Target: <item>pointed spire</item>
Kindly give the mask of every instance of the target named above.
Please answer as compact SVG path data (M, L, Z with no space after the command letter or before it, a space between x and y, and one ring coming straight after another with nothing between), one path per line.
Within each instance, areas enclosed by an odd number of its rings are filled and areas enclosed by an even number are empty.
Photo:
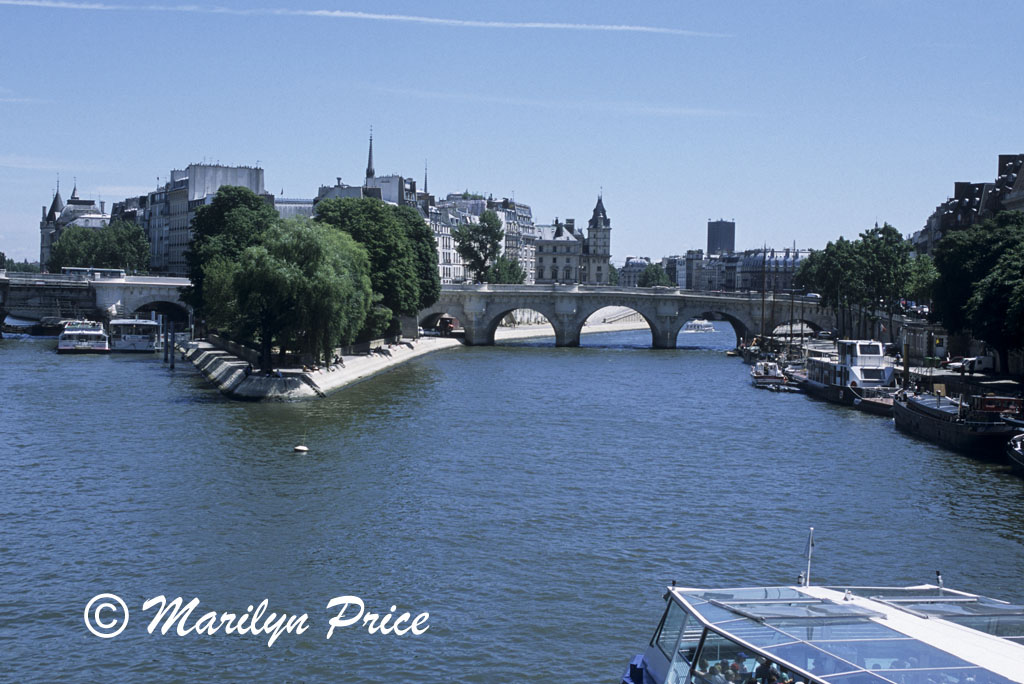
M424 177L423 190L424 194L428 194L428 186L427 182L428 178L428 166L427 161L425 158Z
M77 190L77 179L78 178L74 177L74 184L72 193L70 198L73 199L78 199Z
M372 144L373 140L372 129L372 125L370 129L369 147L368 162L366 170L366 178L369 179L373 178L375 174L373 163L373 149Z

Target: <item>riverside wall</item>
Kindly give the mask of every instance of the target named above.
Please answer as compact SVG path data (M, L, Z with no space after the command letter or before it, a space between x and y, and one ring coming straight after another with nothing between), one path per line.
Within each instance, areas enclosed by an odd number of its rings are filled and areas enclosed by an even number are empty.
M206 341L195 341L180 349L184 356L223 393L232 398L251 401L270 400L297 400L321 397L390 369L397 365L429 353L464 346L457 337L423 337L398 341L376 341L359 346L357 354L342 354L342 363L311 371L300 368L280 368L270 375L253 370L257 365L246 359L255 352L215 336ZM495 337L500 340L524 339L554 336L552 326L541 325L499 329ZM645 322L621 322L585 326L583 333L610 332L648 328Z

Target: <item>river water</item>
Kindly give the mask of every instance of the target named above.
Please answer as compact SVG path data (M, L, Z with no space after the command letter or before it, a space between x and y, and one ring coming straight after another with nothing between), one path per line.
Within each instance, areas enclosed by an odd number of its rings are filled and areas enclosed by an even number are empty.
M713 334L680 336L681 350L650 350L646 331L585 336L582 348L554 348L552 339L434 353L317 402L253 404L226 400L187 364L171 371L155 356L57 357L54 340L0 340L0 531L0 670L14 681L181 681L208 680L410 682L612 682L644 646L659 619L665 583L723 586L793 583L802 568L807 526L817 528L812 577L817 584L902 584L928 582L940 568L948 585L1016 601L1024 601L1024 482L1001 466L975 461L896 433L890 421L793 395L760 392L750 387L745 365L721 353L735 340L729 327ZM202 600L191 620L208 611L241 613L266 598L271 612L308 615L306 632L283 635L269 648L266 636L149 634L145 600L160 595ZM339 627L327 641L330 598L357 595L373 613L429 612L428 630L420 636L371 634L359 626ZM130 622L119 636L105 640L88 633L82 616L87 601L104 591L119 595L130 609ZM306 456L292 453L300 441L311 448Z

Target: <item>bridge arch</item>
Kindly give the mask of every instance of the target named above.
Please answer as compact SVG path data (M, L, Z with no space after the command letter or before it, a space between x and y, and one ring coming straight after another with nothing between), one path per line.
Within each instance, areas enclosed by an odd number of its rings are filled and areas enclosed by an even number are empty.
M189 319L189 313L187 307L179 301L169 301L156 297L152 297L142 302L132 302L132 315L138 315L143 314L147 316L149 312L154 311L158 314L163 315L176 323L187 323Z
M594 299L582 302L577 309L575 316L565 336L568 342L565 346L579 346L583 328L587 321L596 313L608 307L615 307L627 309L642 317L650 328L652 339L652 347L660 348L659 341L663 336L656 312L652 307L646 306L634 300L608 301Z

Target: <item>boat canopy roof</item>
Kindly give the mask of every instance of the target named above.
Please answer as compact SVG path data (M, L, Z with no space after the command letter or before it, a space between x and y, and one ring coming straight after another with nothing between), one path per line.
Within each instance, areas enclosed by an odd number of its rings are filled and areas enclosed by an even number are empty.
M142 325L146 326L159 327L159 322L149 319L114 319L110 321L110 325Z
M671 588L672 595L706 627L788 669L817 681L832 684L1003 684L1024 682L1024 606L930 585L899 588L859 587L775 587L720 589Z

